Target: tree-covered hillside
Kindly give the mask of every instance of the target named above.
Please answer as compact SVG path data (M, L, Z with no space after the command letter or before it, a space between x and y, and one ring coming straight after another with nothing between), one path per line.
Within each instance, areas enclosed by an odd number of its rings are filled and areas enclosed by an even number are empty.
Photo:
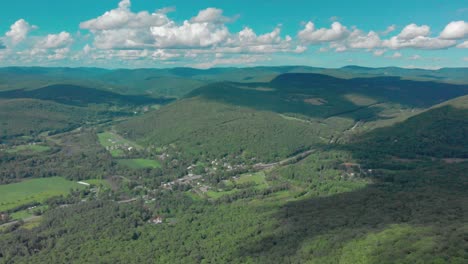
M119 133L144 145L153 145L157 147L162 147L173 144L180 148L186 156L217 158L227 156L234 157L238 156L247 159L255 158L264 161L272 161L280 159L309 148L315 144L325 142L335 133L325 125L290 119L268 111L257 111L247 108L219 103L196 97L182 100L161 109L127 121L117 125Z
M118 125L117 129L121 134L146 145L161 147L175 145L184 152L195 157L222 157L228 155L270 161L288 157L301 150L308 149L315 145L336 142L344 130L355 129L361 122L378 122L408 115L416 109L420 109L468 93L468 86L425 82L406 81L395 78L365 78L345 80L324 75L323 74L282 74L269 83L236 83L226 82L211 84L193 91L184 98L164 108L124 122Z
M468 259L468 192L468 86L462 82L464 69L445 69L433 71L392 68L372 69L353 66L335 70L295 66L197 70L188 68L127 70L18 68L0 69L0 86L2 71L15 76L27 76L21 86L37 77L38 83L50 81L47 85L12 87L6 84L0 95L0 206L0 263L302 263L325 264L424 263L465 264ZM158 96L176 95L180 98L170 102Z
M36 135L42 132L47 131L55 132L64 131L79 127L83 123L109 118L112 114L79 107L65 105L52 102L33 99L12 99L10 100L0 100L0 139L4 139L19 136L27 136Z
M383 153L391 156L405 158L414 158L419 156L443 158L468 158L468 96L464 96L434 107L403 122L394 125L394 126L377 129L361 138L357 138L354 144L359 148L367 155L372 155L377 152Z

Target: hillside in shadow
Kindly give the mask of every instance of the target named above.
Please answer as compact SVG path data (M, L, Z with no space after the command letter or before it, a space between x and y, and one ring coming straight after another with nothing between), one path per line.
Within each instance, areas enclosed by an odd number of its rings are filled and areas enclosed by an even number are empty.
M238 253L244 257L258 259L262 264L277 258L279 263L302 263L306 258L312 263L355 263L364 259L369 263L464 263L468 256L467 250L468 232L466 225L468 218L468 195L466 191L468 187L468 162L465 158L468 143L464 137L468 127L468 115L466 101L468 97L464 96L438 106L403 122L358 136L356 140L344 145L336 145L332 149L341 149L350 153L359 165L359 175L372 181L365 188L325 197L311 197L288 202L270 217L277 222L275 231L262 234L259 243L248 244L240 249ZM310 172L311 177L318 177L316 173Z
M211 84L192 91L187 97L199 96L210 100L219 101L233 105L249 107L257 110L270 111L280 113L291 113L313 117L326 118L334 116L341 116L348 117L358 120L363 119L370 120L382 118L379 114L388 104L410 108L425 108L462 95L468 94L468 85L457 85L433 82L423 82L403 80L397 77L387 77L340 79L326 75L306 73L290 73L280 75L270 82L266 83L237 83L227 82Z
M352 192L335 195L329 197L311 198L287 203L276 213L271 216L277 223L276 228L272 233L262 234L260 243L248 243L240 248L238 254L244 257L257 259L257 263L267 263L274 259L281 263L300 263L307 259L312 263L355 263L360 260L367 259L369 263L431 263L435 260L450 263L459 263L466 258L466 223L468 216L466 187L468 163L436 167L424 170L399 171L403 175L401 181L385 182L380 181L363 189Z
M0 92L0 98L10 99L19 98L28 98L53 101L59 103L77 106L86 106L90 104L128 105L159 104L164 104L172 101L174 99L160 98L154 98L142 95L124 95L107 91L72 85L53 85L32 90L25 90L23 89L6 91Z

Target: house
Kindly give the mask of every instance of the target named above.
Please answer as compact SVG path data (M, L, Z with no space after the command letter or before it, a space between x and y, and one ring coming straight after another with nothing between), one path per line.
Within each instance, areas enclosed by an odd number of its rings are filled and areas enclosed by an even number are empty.
M155 224L162 224L163 222L163 218L161 216L157 216L149 220L150 223Z
M9 219L9 215L6 213L0 213L0 221L8 221Z

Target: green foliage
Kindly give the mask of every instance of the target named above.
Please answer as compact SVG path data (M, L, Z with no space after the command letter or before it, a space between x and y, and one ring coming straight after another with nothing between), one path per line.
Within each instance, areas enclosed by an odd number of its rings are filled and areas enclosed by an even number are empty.
M142 149L142 147L133 142L126 139L112 132L104 132L98 134L99 143L109 151L113 157L120 157L124 156L126 152L129 148L133 149L138 150Z
M93 111L76 107L63 105L51 102L29 99L14 99L12 100L0 100L0 139L24 135L37 135L42 132L47 131L58 132L72 129L80 126L80 124L89 121L103 118L106 116Z
M249 68L198 70L185 68L128 70L12 68L0 70L0 78L25 76L17 85L32 88L30 81L37 77L37 85L53 75L49 83L95 83L99 89L156 96L160 93L182 95L203 84L226 80L237 82L212 84L196 90L182 100L123 120L117 112L128 108L122 98L141 99L99 91L67 89L68 96L52 86L46 89L14 91L5 94L30 95L59 102L20 99L0 101L0 124L8 140L1 150L34 142L49 148L46 152L1 151L0 156L0 182L7 183L22 179L62 175L68 179L82 180L93 185L90 189L61 178L32 179L0 186L0 211L14 209L13 218L29 218L31 212L22 209L47 199L48 210L34 221L0 226L0 263L215 263L465 263L468 258L466 245L468 214L466 139L468 114L465 96L419 113L417 109L408 120L391 126L397 120L404 120L415 108L426 107L467 92L466 85L401 80L397 78L353 78L388 74L413 79L464 82L467 70L404 70L396 68L370 69L351 67L335 70L304 67ZM49 137L40 131L67 131L79 126L83 128ZM103 95L114 114L100 112ZM354 137L355 133L379 126L388 126ZM355 79L344 80L310 73L319 73ZM148 221L157 215L164 219L159 225ZM83 188L65 197L56 196L68 193L70 188ZM124 146L121 153L111 153L116 145ZM88 98L83 91L96 95L101 99ZM202 176L190 182L189 173ZM113 123L105 124L106 118L112 119Z
M47 212L40 226L31 231L21 230L4 234L0 240L0 252L6 260L17 263L30 262L41 263L52 259L59 263L68 258L78 262L92 262L97 254L105 262L170 262L175 260L185 263L225 262L234 263L428 263L462 263L466 256L466 245L463 241L466 234L466 204L468 197L460 184L466 180L466 164L452 165L436 165L426 170L414 170L403 173L411 175L406 183L382 184L371 185L366 188L330 196L295 199L256 199L239 200L233 203L215 205L201 201L194 201L175 192L160 193L152 207L147 211L137 203L130 205L119 205L115 203L89 202ZM174 220L158 225L149 224L145 221L155 213ZM44 239L34 240L39 235Z
M431 109L393 126L377 129L353 143L355 148L361 150L362 155L369 156L378 153L404 158L414 158L420 156L443 158L468 158L468 97L464 96L455 100L453 104L445 104Z
M171 100L153 98L144 96L122 95L117 93L79 86L71 85L54 85L32 90L25 90L23 89L0 92L0 98L26 98L46 100L68 105L83 106L87 106L93 104L100 104L124 106L131 106L148 104L165 103Z
M60 177L51 177L47 178L26 180L18 183L4 185L0 185L0 211L6 211L27 204L38 202L42 202L53 196L58 196L67 194L72 189L81 189L83 186Z
M254 157L260 160L267 161L278 160L310 147L322 141L319 136L326 137L330 135L330 131L327 127L284 119L280 116L270 112L256 111L246 108L242 108L196 98L182 100L159 110L127 121L118 125L117 128L120 134L125 135L143 145L167 146L172 143L182 150L183 155L190 157L204 157L217 158L227 156L237 156L249 159Z
M6 151L9 153L28 152L38 152L38 153L42 152L46 152L50 150L50 147L41 145L33 144L29 144L31 145L24 145L16 146L13 148Z
M134 169L153 168L159 168L162 166L161 165L158 161L154 160L144 159L119 159L117 162L121 165Z

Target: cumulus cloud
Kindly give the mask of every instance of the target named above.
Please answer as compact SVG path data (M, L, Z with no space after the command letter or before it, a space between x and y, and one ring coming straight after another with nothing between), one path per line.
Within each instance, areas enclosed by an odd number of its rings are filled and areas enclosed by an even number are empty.
M450 40L437 38L433 38L429 37L430 33L430 27L426 25L420 26L414 24L410 24L405 27L398 35L391 38L382 42L382 46L392 49L412 48L421 49L443 49L455 46L457 42L454 40Z
M174 22L161 26L149 28L154 39L154 45L159 48L169 48L192 47L207 47L212 46L224 41L229 36L229 32L226 26L214 24L206 22L200 23L191 23L188 21L185 21L180 27Z
M338 22L333 23L331 29L322 28L317 30L313 22L308 22L303 30L299 31L298 38L303 44L313 45L324 44L329 44L329 48L333 49L337 52L342 52L350 50L364 49L369 51L377 49L381 50L388 49L403 49L407 48L431 50L449 48L457 45L456 39L450 39L438 37L431 37L431 30L429 26L425 25L410 24L404 27L399 34L388 39L382 39L381 37L395 30L397 26L393 25L388 27L387 30L379 34L374 31L365 32L355 27L350 31L343 25ZM460 28L460 22L454 26L450 26L452 29L451 38L461 37ZM373 55L379 56L380 50ZM462 43L460 47L464 46Z
M361 49L373 49L379 47L381 44L381 40L379 36L376 32L372 31L366 34L360 30L354 30L349 36L347 40L347 44L350 48Z
M321 43L325 42L338 41L343 39L347 37L350 33L347 28L340 23L336 22L332 23L331 28L324 28L316 29L315 24L309 21L305 26L306 27L297 34L299 38L303 43L312 44Z
M381 33L381 34L385 36L386 35L387 35L396 30L396 25L392 25L388 26L386 30Z
M426 25L419 26L413 23L414 24L407 25L400 33L397 37L402 40L409 40L414 39L418 37L425 37L429 35L430 33L430 27Z
M373 55L379 57L385 54L386 50L380 49L376 50L373 52Z
M468 41L463 41L465 42L459 44L458 46L457 44L457 48L468 48Z
M31 25L26 21L23 19L21 19L17 21L12 25L11 25L10 29L5 35L12 45L15 45L25 40L28 34L31 30L37 29L37 26Z
M192 66L203 67L233 64L251 64L267 60L271 54L284 53L303 53L311 46L316 45L319 52L345 52L361 50L378 57L384 55L388 58L402 58L402 49L426 50L445 49L453 47L468 48L467 33L468 23L461 21L450 22L439 35L433 35L428 25L409 24L402 28L400 32L393 33L397 27L391 24L383 31L374 30L364 31L355 26L341 24L336 16L331 18L332 23L330 27L319 28L311 21L304 24L294 37L283 34L281 25L274 27L268 32L256 32L254 28L246 26L239 31L232 31L229 24L235 21L239 16L226 17L222 9L211 7L199 11L192 16L180 21L171 19L168 14L176 9L172 7L163 8L152 12L144 11L135 12L131 10L131 0L121 0L115 8L105 12L101 15L80 23L80 28L89 32L84 38L80 33L73 35L65 31L55 34L28 37L31 30L36 28L23 19L16 21L4 35L0 37L0 58L8 58L12 61L34 61L39 62L64 60L83 61L105 65L105 61L137 63L132 65L145 65L144 62L159 62L164 64L179 63L190 61ZM75 39L84 44L81 49L72 49ZM417 54L404 59L415 60L422 59Z
M223 10L215 8L209 8L199 11L198 15L190 20L190 22L195 23L212 23L221 24L228 23L233 21L237 18L236 17L232 18L230 18L223 16Z
M399 52L395 52L390 58L397 59L397 58L401 58L402 56L403 55Z
M411 48L432 50L449 48L456 45L457 42L454 40L447 40L443 39L433 38L422 36L418 36L414 38L410 39L402 39L397 36L387 40L383 41L383 46L393 49Z
M36 48L47 49L59 49L64 48L69 45L73 42L73 38L71 37L70 33L64 31L58 34L50 34L45 37L36 43Z
M160 26L170 22L166 15L166 12L159 12L151 13L144 11L138 13L134 13L130 10L131 4L130 0L124 0L119 3L118 8L105 12L104 14L96 18L80 23L80 28L95 31L111 30L115 29L130 28L136 29L141 28L147 28L153 26Z
M180 23L169 19L166 15L169 10L158 11L152 14L146 12L134 13L130 10L131 2L127 1L121 1L117 8L107 12L97 18L81 23L81 28L90 30L94 37L94 46L99 49L146 50L146 49L173 50L183 54L187 50L198 50L193 53L215 52L222 53L261 53L284 52L294 52L299 53L305 51L306 47L302 45L293 45L291 36L281 37L281 30L278 26L271 32L265 34L257 35L254 30L248 27L237 33L230 32L226 24L236 19L223 16L223 10L215 8L209 8L199 11L197 15Z
M444 39L462 39L468 36L468 23L464 21L455 21L448 24L441 33L440 37Z

